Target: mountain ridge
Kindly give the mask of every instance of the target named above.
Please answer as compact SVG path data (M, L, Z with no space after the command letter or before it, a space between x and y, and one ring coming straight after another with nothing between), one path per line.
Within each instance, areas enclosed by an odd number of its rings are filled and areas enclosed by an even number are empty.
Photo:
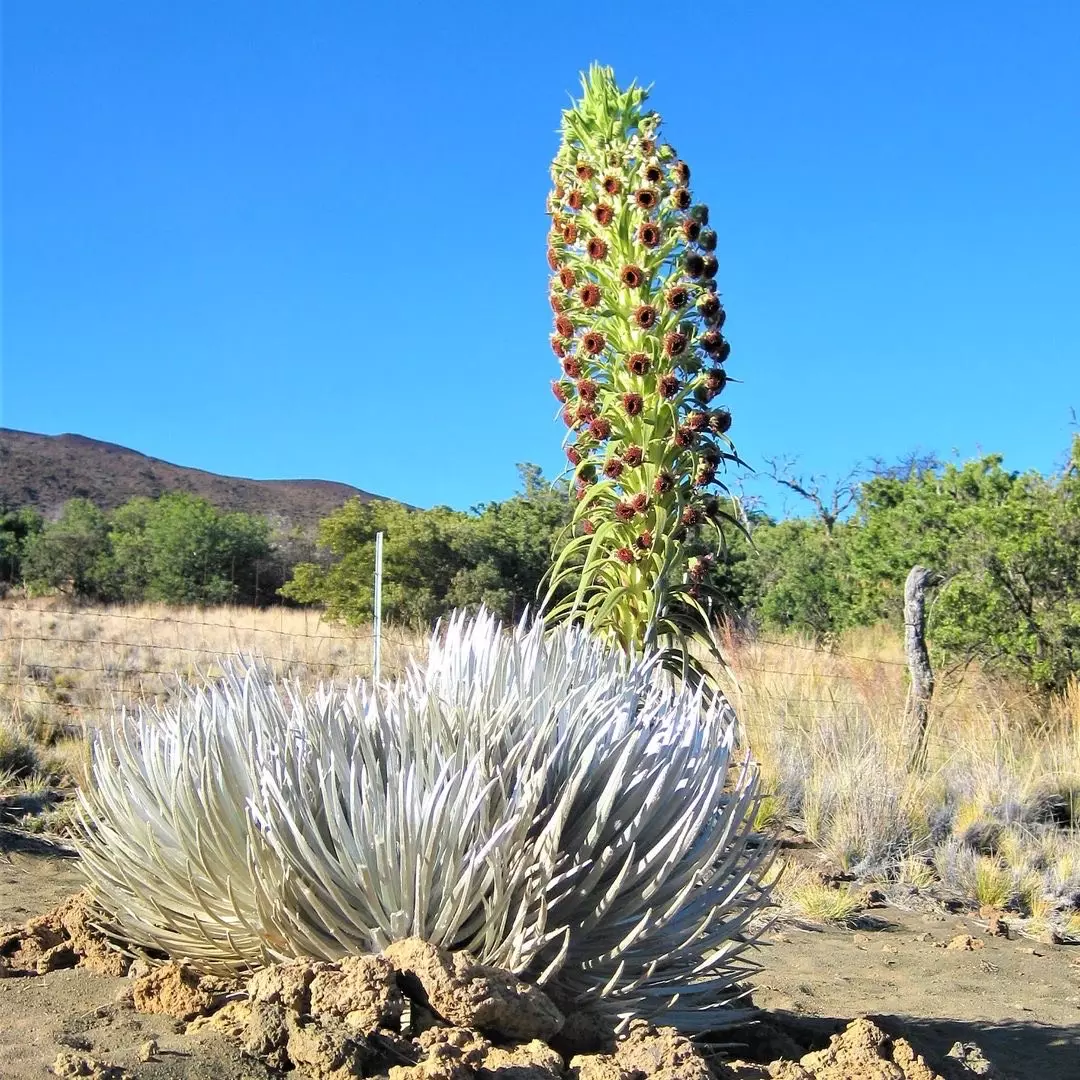
M121 445L75 433L49 435L0 427L0 508L34 507L47 517L55 517L66 500L85 497L105 510L114 509L136 496L155 498L168 492L187 492L204 497L220 509L255 513L306 529L355 496L366 502L384 498L343 482L318 479L255 479L231 476L175 464Z

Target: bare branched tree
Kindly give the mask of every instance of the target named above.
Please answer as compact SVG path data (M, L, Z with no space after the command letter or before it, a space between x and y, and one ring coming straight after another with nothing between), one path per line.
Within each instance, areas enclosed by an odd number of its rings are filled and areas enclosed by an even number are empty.
M828 478L819 474L804 477L796 473L796 458L776 457L764 459L767 467L767 475L778 484L792 491L811 504L830 536L836 523L854 503L858 495L860 470L857 466L843 478L831 484Z
M936 472L942 468L944 464L935 452L915 449L892 462L877 457L871 458L869 464L863 472L871 478L887 478L905 481L929 471Z

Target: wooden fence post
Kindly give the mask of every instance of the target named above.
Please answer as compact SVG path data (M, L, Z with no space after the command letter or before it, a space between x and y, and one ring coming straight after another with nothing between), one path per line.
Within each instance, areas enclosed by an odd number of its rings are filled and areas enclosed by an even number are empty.
M926 762L929 710L934 688L934 677L925 640L926 618L926 597L928 589L939 580L937 573L917 564L910 570L905 583L904 600L905 650L910 676L910 684L906 705L907 718L915 723L916 740L911 759L912 768L922 769Z

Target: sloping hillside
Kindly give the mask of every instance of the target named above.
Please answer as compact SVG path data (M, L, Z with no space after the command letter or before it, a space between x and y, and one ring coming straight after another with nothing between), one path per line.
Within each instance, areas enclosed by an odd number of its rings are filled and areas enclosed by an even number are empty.
M74 434L52 436L0 428L0 507L33 506L49 517L69 498L83 497L108 510L136 496L155 497L166 492L184 491L202 496L221 508L259 513L307 528L354 496L368 501L379 497L346 484L321 480L257 480L226 476L172 464L121 446Z

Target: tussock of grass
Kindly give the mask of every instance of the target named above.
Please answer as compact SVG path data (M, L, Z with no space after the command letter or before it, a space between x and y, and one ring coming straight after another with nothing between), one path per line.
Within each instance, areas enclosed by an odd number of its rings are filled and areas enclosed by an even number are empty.
M983 856L979 859L975 869L973 889L974 897L980 905L1001 910L1007 906L1014 894L1015 882L1013 874L996 859Z
M909 885L917 889L926 889L933 885L938 879L932 863L921 857L914 855L906 855L900 859L896 865L895 878L899 883Z
M6 775L16 780L32 775L40 769L42 763L39 749L30 738L12 723L0 721L0 775Z
M817 922L838 925L849 925L852 921L863 909L863 905L853 894L846 890L812 882L808 882L795 888L787 894L788 900L806 917Z

